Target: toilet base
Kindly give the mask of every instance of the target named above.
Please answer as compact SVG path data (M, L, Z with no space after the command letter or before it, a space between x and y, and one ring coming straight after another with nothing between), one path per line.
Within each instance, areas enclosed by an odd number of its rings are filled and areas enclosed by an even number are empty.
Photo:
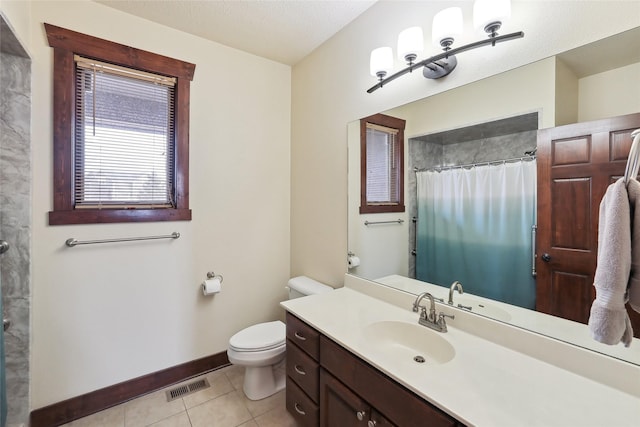
M253 400L260 400L270 396L284 389L285 388L286 374L284 367L278 364L263 367L251 366L246 366L244 379L243 390L248 399Z

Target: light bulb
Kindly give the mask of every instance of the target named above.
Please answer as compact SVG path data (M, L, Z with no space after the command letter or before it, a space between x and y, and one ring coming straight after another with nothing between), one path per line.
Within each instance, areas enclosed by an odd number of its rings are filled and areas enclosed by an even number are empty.
M432 34L432 40L435 45L446 48L452 44L455 38L462 34L463 30L463 19L461 7L450 7L439 12L433 17Z
M510 18L511 12L511 4L510 0L475 0L473 9L474 21L474 27L477 29L482 29L493 36L500 27L504 19Z
M424 49L424 39L423 32L421 27L410 27L401 32L398 37L398 58L411 64L416 60L418 56Z
M371 52L370 61L370 71L371 75L377 77L381 80L393 69L393 55L391 47L382 47L375 49Z

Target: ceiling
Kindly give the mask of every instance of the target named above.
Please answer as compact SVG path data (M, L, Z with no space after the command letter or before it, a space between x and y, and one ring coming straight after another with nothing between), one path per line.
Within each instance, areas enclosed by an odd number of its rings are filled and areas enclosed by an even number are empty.
M99 3L148 20L278 62L290 65L294 65L335 34L375 3L376 0L344 0L340 1L322 0L93 0Z

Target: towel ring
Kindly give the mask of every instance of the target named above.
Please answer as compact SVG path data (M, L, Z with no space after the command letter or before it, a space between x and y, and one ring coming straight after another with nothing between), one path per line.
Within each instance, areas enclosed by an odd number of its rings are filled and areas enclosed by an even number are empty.
M626 166L624 178L625 185L632 179L634 179L637 177L640 166L640 128L630 133L633 140Z

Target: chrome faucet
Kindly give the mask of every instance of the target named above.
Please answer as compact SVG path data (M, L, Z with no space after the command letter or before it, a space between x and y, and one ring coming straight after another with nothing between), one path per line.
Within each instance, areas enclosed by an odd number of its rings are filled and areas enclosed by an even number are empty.
M449 292L448 303L449 305L453 305L453 293L456 288L459 294L463 294L463 288L460 282L459 281L455 281L451 284Z
M436 314L435 303L434 298L431 294L427 292L422 292L417 298L413 305L413 312L418 312L420 307L422 309L421 312L420 318L426 318L432 321L435 320ZM427 318L426 307L419 304L423 298L428 298L430 302L430 306L429 313Z
M447 332L447 328L445 320L445 316L454 319L454 315L447 315L442 312L438 314L436 312L434 296L427 292L423 292L418 296L413 304L413 311L417 313L420 309L419 324L426 326L439 332ZM425 298L429 299L430 303L430 307L428 313L426 307L419 303Z

